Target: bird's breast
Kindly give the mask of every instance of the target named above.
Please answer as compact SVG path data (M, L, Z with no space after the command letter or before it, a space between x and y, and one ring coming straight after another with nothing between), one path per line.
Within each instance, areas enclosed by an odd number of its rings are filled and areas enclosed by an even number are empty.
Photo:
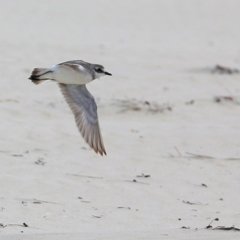
M54 80L55 80L60 83L71 84L86 84L92 81L93 79L90 73L84 68L82 66L78 67L77 65L73 66L58 65L53 67L52 66L53 76Z

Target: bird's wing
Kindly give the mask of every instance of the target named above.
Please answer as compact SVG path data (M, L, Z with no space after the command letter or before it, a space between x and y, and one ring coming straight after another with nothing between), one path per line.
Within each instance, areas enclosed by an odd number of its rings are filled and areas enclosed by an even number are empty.
M106 154L99 126L98 119L97 110L97 106L93 97L87 89L85 85L65 84L59 83L60 88L69 106L73 112L75 117L76 123L79 130L85 140L89 145L96 153L100 153L101 155Z
M90 64L86 62L81 60L71 60L69 61L63 62L58 64L58 65L73 64L79 65L86 64Z

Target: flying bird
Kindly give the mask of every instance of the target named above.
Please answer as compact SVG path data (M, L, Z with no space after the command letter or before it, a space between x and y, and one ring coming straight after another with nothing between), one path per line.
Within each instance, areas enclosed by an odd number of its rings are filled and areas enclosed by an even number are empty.
M94 98L86 88L86 84L89 83L95 79L107 75L113 75L106 71L105 71L103 66L98 64L93 64L80 60L73 60L54 65L49 68L34 68L30 77L28 78L35 84L39 84L47 80L51 80L57 82L64 97L75 117L76 124L81 134L84 139L88 144L96 153L105 154L106 156L106 151L103 142L100 130L97 111L97 106Z

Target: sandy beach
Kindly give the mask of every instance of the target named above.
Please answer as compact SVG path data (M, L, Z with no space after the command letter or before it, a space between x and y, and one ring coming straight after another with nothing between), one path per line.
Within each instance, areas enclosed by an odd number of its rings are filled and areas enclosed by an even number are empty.
M137 239L240 239L240 71L240 20L240 1L216 0L143 0L119 1L115 0L87 1L74 0L64 1L51 0L13 1L1 0L0 5L1 52L0 59L1 106L0 143L0 238L5 240L106 239ZM48 67L54 64L75 59L81 59L89 62L102 64L113 76L94 81L86 86L96 99L100 123L107 156L102 157L89 148L78 132L73 116L55 82L46 82L37 86L28 79L34 67Z

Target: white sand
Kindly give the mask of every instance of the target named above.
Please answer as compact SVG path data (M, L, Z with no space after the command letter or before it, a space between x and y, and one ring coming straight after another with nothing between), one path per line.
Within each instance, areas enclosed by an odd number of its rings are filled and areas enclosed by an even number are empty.
M240 158L240 106L238 102L240 93L240 75L212 74L208 70L218 64L238 68L240 60L240 2L224 0L179 0L83 1L76 0L66 1L49 0L13 1L1 0L0 5L1 52L0 59L1 94L0 99L1 110L0 141L0 221L5 227L0 229L0 239L169 239L240 239L240 232L204 229L212 219L219 218L212 226L240 227L240 202L239 181L240 160L229 160L229 158ZM73 117L56 84L47 82L36 87L27 79L33 67L46 67L73 58L102 64L114 76L95 81L87 86L97 100L101 127L108 156L103 158L91 151L77 131ZM125 100L132 98L173 105L173 110L160 113L152 113L144 110L120 112L121 108L114 104L116 99ZM236 101L214 102L214 96L227 96L236 97ZM214 158L198 158L187 153L206 155ZM143 173L150 174L150 178L136 178ZM192 99L194 104L186 105ZM30 227L22 227L23 222ZM181 229L183 225L191 229Z

